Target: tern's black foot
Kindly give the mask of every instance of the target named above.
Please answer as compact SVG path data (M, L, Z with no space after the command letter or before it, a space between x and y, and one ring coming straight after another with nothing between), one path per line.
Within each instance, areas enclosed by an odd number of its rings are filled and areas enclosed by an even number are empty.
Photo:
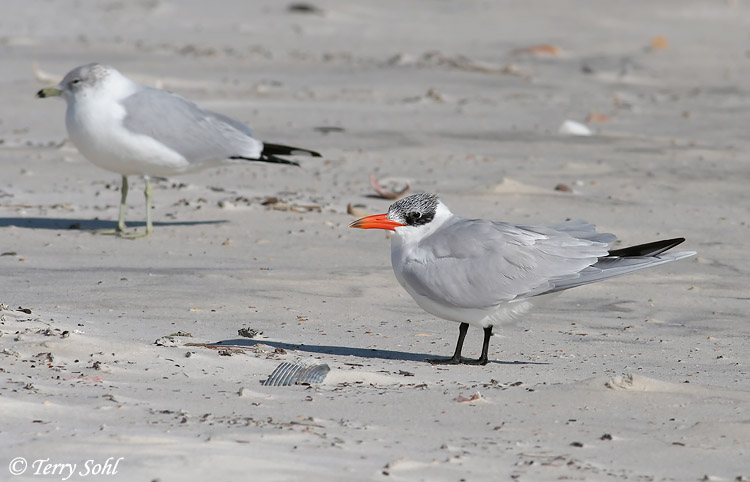
M483 366L488 364L488 359L486 358L481 358L481 357L478 359L462 359L462 363L464 364L471 365L478 365Z
M481 356L477 359L468 359L461 357L461 355L463 344L469 325L468 323L461 323L459 327L459 336L453 357L446 359L428 359L427 362L436 365L457 365L461 364L474 365L478 365L482 366L488 364L488 352L489 342L492 335L492 326L484 327L484 341Z
M458 358L453 358L428 359L427 358L427 362L433 365L457 365L463 363L465 360Z
M478 365L483 366L487 364L488 360L487 358L471 359L463 358L463 357L459 359L455 358L437 359L426 359L427 362L433 365L457 365L461 364L472 365Z

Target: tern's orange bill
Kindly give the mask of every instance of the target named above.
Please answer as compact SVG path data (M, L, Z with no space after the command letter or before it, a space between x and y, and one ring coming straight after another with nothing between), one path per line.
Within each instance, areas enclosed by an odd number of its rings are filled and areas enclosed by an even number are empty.
M381 229L394 231L398 227L405 226L404 224L387 219L387 214L381 214L364 217L352 223L348 226L352 228L369 229Z

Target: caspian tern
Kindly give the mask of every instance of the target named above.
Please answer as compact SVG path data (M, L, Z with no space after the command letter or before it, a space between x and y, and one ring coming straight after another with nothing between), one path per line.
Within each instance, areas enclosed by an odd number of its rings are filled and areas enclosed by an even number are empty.
M593 225L581 220L568 221L552 226L529 226L455 216L434 194L422 193L406 197L391 205L387 214L368 216L351 223L350 228L393 230L391 238L391 261L396 278L422 309L438 317L460 323L458 340L453 358L427 361L434 364L487 364L489 343L494 326L526 312L541 297L579 286L611 278L695 255L693 251L663 254L683 242L683 237L612 250L607 245L617 238L610 233L597 233ZM463 344L469 325L484 328L484 338L481 356L475 360L463 359L461 355Z
M240 122L224 115L200 108L192 102L176 94L136 83L109 66L93 63L78 67L68 73L58 86L42 89L36 94L39 98L62 96L67 103L66 126L70 139L84 157L99 167L122 175L121 200L117 228L110 233L128 237L147 236L152 230L151 211L152 195L149 176L171 176L240 161L252 161L299 165L295 162L277 157L300 154L321 157L316 151L282 145L264 143L255 139L251 128ZM145 177L146 217L146 233L125 234L125 214L129 175L139 175Z

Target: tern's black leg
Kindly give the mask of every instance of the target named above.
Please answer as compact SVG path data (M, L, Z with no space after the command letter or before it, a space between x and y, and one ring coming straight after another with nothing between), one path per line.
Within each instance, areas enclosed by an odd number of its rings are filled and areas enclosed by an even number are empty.
M428 359L427 361L432 364L449 364L451 365L460 364L463 362L461 356L462 349L465 337L467 333L469 327L468 323L461 323L459 329L459 336L454 354L452 358L448 359Z
M488 362L488 352L490 339L492 335L493 328L490 324L490 326L484 328L484 337L482 350L481 355L478 359L474 360L463 360L463 363L473 365L486 365Z

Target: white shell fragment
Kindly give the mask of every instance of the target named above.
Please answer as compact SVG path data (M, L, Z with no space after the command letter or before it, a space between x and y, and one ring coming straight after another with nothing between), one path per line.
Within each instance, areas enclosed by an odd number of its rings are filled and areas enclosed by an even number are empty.
M283 362L279 365L266 380L261 383L264 386L286 386L298 384L318 384L322 382L330 371L330 367L326 364L322 364L315 360L298 363Z
M593 135L593 131L590 128L583 124L575 121L570 120L566 120L561 125L558 130L559 134L565 135L580 136L589 136Z

